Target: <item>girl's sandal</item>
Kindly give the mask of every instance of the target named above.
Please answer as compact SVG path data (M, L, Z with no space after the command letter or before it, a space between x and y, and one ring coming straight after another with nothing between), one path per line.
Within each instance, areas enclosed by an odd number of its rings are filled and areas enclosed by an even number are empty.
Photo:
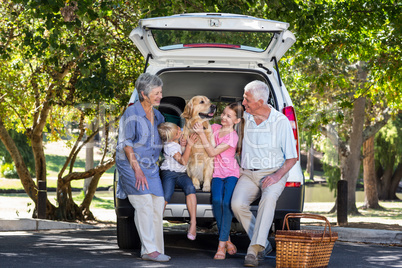
M214 257L215 260L224 260L226 257L226 246L218 246L218 249Z
M187 238L192 241L194 241L196 239L196 235L194 235L189 232L187 234Z
M237 249L235 245L230 241L227 241L226 246L227 251L229 255L233 255L237 253Z

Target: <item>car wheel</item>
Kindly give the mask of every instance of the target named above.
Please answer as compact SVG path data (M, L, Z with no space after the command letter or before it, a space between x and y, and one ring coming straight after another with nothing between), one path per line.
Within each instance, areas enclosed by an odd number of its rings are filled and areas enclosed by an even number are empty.
M292 230L300 230L300 218L290 218L288 219L289 229ZM275 230L282 230L283 226L283 220L285 219L278 219L276 220L275 221ZM285 228L286 230L286 227Z
M141 245L140 239L135 225L133 216L131 217L121 218L117 217L117 242L120 249L138 249L142 246Z

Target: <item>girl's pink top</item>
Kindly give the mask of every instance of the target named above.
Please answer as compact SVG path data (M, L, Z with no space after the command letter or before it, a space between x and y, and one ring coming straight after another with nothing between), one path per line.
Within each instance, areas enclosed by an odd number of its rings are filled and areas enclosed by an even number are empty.
M239 138L236 132L237 131L233 131L221 138L219 138L219 130L223 127L218 124L214 124L210 127L212 127L215 143L217 146L222 143L229 145L230 147L226 150L220 154L215 156L214 161L214 168L213 177L222 178L226 178L232 176L239 178L239 166L237 161L235 157L238 140Z

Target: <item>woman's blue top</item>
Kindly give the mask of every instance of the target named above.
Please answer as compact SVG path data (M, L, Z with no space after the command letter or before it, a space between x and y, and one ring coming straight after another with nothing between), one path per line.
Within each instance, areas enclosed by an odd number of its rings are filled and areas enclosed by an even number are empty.
M158 110L154 109L154 125L146 118L146 114L140 102L138 101L127 108L119 122L119 131L118 142L116 148L116 166L119 173L119 178L116 192L119 199L124 199L129 195L133 195L152 194L158 196L163 196L163 190L159 174L159 168L157 163L162 147L162 142L157 129L158 125L166 120ZM147 180L149 189L144 190L135 188L136 179L134 171L130 164L124 151L124 146L132 146L137 160Z

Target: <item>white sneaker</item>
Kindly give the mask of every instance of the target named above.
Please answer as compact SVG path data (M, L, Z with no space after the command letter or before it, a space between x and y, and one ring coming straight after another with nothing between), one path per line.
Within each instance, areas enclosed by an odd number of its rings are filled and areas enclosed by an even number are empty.
M171 258L171 257L164 254L160 254L156 257L151 257L150 255L146 254L145 254L141 256L142 260L146 260L158 262L166 262L170 260Z

